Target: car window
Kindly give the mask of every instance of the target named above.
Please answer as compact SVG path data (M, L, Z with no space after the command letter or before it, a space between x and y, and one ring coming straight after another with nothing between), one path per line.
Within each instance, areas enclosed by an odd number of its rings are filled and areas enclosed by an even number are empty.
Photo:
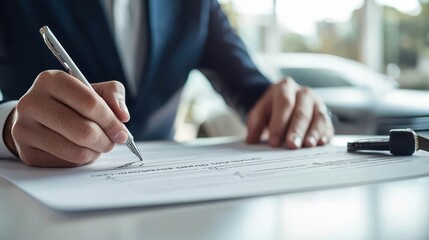
M282 68L281 70L282 76L289 76L293 78L297 83L303 86L306 86L314 88L335 87L343 87L354 86L346 78L339 73L335 71L327 69L305 68Z

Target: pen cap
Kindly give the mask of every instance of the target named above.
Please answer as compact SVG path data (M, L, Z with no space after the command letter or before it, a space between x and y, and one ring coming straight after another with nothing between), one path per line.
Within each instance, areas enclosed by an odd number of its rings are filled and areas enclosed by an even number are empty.
M60 62L63 66L69 73L71 75L75 77L89 87L93 88L92 87L76 65L68 54L57 39L48 26L43 26L43 27L39 29L39 31L43 38L47 46L53 54Z

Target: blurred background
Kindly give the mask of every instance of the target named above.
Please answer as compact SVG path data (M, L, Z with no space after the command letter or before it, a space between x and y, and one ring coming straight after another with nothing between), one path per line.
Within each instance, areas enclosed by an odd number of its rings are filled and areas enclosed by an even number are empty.
M337 134L386 134L390 128L411 127L423 132L429 129L429 54L429 0L244 0L219 0L231 23L245 43L250 53L262 72L274 83L286 75L291 76L300 84L312 87L327 103L334 115ZM214 136L245 135L245 127L236 115L213 90L208 82L199 72L195 71L190 76L183 95L176 123L176 140L181 141L197 137Z

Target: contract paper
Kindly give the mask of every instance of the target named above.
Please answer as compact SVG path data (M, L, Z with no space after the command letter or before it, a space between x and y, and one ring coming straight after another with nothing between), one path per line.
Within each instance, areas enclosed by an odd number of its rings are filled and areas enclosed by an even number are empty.
M66 169L33 168L16 161L8 160L0 161L0 174L28 194L52 208L63 211L79 211L142 206L153 206L237 198L304 191L343 186L429 175L429 153L419 153L414 156L392 156L388 154L358 154L347 153L345 147L328 146L297 150L273 149L266 145L247 145L241 142L232 142L224 144L181 144L170 142L137 143L144 157L144 162L139 161L125 146L116 146L114 150L93 163L82 167Z

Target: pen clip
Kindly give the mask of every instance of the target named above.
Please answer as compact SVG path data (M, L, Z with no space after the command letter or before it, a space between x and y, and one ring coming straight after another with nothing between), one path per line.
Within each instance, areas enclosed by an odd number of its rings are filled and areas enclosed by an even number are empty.
M50 50L53 54L60 62L66 70L70 73L71 73L71 69L66 62L59 52L58 52L54 46L51 42L49 38L46 34L43 34L43 38L45 43Z

